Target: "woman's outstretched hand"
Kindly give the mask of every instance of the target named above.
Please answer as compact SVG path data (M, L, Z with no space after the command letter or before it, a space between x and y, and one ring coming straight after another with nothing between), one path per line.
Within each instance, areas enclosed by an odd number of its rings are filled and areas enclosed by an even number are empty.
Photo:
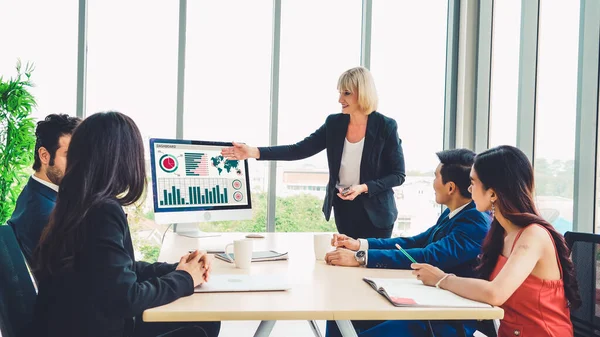
M251 147L243 143L239 143L233 142L233 147L222 148L221 155L227 159L236 160L244 160L249 158L253 158L258 159L260 156L260 151L255 147Z

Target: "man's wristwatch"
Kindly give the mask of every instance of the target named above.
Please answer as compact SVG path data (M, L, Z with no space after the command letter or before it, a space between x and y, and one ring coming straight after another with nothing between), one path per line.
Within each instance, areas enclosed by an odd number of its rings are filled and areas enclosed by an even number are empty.
M362 266L364 266L366 262L366 251L362 250L360 250L355 253L355 258L358 263Z

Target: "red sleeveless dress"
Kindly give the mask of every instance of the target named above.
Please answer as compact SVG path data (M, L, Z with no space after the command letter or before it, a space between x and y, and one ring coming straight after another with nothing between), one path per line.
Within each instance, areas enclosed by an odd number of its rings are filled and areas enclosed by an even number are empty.
M532 336L539 337L573 337L573 330L563 284L561 264L555 249L556 256L561 275L561 280L544 280L530 274L505 303L501 307L504 311L504 317L501 321L497 337L528 337ZM501 254L490 277L491 281L498 275L506 263L508 259ZM519 231L511 249L511 254L517 241L525 228Z

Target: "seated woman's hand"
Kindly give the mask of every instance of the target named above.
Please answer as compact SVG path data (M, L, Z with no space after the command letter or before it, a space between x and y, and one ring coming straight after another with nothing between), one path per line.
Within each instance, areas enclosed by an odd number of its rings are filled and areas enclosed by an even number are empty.
M332 246L338 248L336 247L346 248L351 250L356 251L360 248L360 242L357 240L347 236L343 234L334 234L331 243Z
M181 258L176 270L181 270L185 271L189 273L193 280L194 287L195 287L205 282L208 278L207 270L210 270L210 261L207 266L208 256L203 252L197 250L193 252L185 255Z
M434 286L447 274L438 268L428 264L414 263L410 265L413 270L413 275L416 275L417 279L423 282L423 284L430 286Z
M205 252L201 252L200 263L203 264L204 270L203 278L204 282L208 282L210 274L212 270L212 258Z

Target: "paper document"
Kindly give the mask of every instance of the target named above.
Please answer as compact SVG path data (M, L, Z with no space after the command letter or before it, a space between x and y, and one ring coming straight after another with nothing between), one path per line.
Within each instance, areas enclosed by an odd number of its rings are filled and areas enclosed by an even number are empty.
M363 278L372 288L385 297L395 306L415 306L438 307L471 308L490 308L490 305L461 297L449 291L424 285L421 281L414 279L394 279L372 278Z
M272 250L270 251L257 251L252 253L252 262L276 261L281 260L288 260L288 252L282 253L277 252ZM215 254L215 257L224 261L228 262L233 263L235 255L232 253L227 254L223 253Z
M290 289L290 287L286 275L248 275L226 274L219 275L211 275L209 282L200 285L195 288L193 292L241 292L264 291L281 291Z

